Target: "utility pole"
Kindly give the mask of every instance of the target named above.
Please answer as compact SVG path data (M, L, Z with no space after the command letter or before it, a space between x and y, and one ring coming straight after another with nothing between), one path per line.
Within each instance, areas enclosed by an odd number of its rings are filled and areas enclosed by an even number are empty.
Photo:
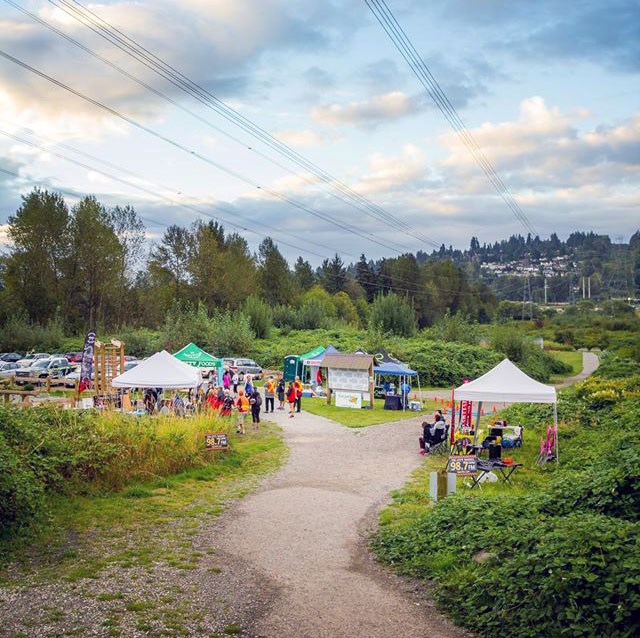
M547 304L547 291L548 289L547 278L545 275L544 280L544 301L545 307Z
M591 276L589 276L588 279L588 298L591 299L591 288L590 284Z
M585 287L586 281L585 283L585 278L583 275L582 280L582 298L583 300L586 298L585 291Z

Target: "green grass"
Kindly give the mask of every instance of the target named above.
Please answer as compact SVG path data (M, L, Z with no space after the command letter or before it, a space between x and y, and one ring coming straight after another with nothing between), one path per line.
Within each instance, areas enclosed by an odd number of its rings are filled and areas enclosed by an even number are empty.
M565 375L554 375L560 378L564 378L576 375L582 371L583 365L583 361L582 352L572 351L563 351L551 350L547 353L570 366L572 370Z
M419 415L431 415L437 406L433 400L424 400L425 409L421 412L403 411L391 411L383 409L384 399L374 399L374 409L359 409L343 408L327 404L326 398L312 397L314 398L302 398L302 409L316 415L324 417L350 428L360 428L378 424L412 418Z
M126 568L133 566L149 567L154 564L161 563L183 570L197 567L201 554L192 550L190 538L202 521L218 516L229 499L240 498L254 488L260 476L278 468L287 451L276 428L264 427L244 437L231 436L231 452L218 452L209 465L188 470L169 477L155 477L147 482L129 486L122 491L101 496L73 496L55 495L48 498L49 515L46 527L39 530L30 544L15 551L18 568L22 565L32 579L58 579L68 582L99 578L101 571L112 565ZM19 569L11 573L0 571L0 579L10 583ZM69 539L73 539L74 547L69 549Z

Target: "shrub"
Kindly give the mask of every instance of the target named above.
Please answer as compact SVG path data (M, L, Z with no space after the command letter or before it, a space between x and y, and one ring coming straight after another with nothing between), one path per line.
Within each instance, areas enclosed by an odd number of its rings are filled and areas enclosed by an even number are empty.
M404 337L410 337L414 335L416 331L416 320L415 311L411 304L404 298L394 293L390 293L386 295L377 295L371 306L369 322L373 328L383 333L388 333Z
M127 354L129 354L140 357L147 357L157 352L160 348L160 337L158 333L144 328L137 329L125 328L119 334L120 339L124 342Z
M469 316L461 313L451 315L448 310L444 317L436 321L434 325L429 331L429 337L434 340L440 341L466 343L476 345L479 341L479 332L477 322L471 320Z
M211 319L209 336L207 341L208 351L217 356L227 356L231 355L246 356L250 354L255 338L248 317L241 312L235 313L227 311L215 313Z
M270 306L259 297L253 295L248 297L244 304L243 311L256 338L265 339L269 337L273 322L273 316Z

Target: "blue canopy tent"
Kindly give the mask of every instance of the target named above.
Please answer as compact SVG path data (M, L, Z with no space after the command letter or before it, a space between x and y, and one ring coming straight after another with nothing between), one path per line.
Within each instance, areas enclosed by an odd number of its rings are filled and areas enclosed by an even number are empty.
M413 377L417 378L419 394L421 392L418 372L411 370L406 364L399 362L385 361L374 367L374 375L378 378L382 376L392 376L399 377L399 384L401 388L406 383L410 383ZM404 411L406 408L406 401L402 400L402 407ZM378 385L377 380L375 385Z

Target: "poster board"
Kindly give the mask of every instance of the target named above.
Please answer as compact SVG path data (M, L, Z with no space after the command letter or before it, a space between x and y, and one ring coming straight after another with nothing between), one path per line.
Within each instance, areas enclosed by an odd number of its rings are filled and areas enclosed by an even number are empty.
M335 394L335 406L340 407L358 409L362 409L362 393L358 392L336 391Z
M332 390L344 390L365 392L369 391L369 383L370 379L368 370L340 369L332 369L328 370L328 387Z
M225 451L229 450L229 442L227 433L206 433L205 436L205 446L207 450L220 450Z

